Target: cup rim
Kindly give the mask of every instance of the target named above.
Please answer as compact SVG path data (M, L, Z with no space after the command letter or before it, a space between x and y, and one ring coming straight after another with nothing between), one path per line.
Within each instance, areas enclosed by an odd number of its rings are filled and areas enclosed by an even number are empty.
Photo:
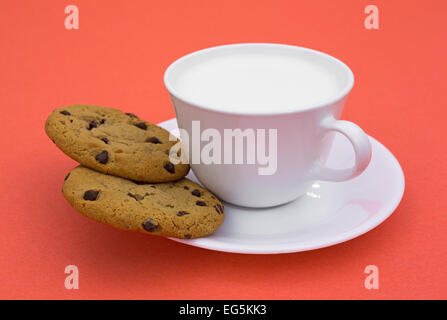
M229 44L210 47L192 52L177 59L168 66L164 73L164 85L170 94L180 100L194 107L218 113L243 115L250 116L278 115L298 113L317 109L336 103L344 98L351 90L354 84L354 76L352 70L342 61L328 54L312 49L299 46L275 43L238 43L234 44ZM246 47L244 46L276 47L291 48L312 53L333 61L346 71L348 78L347 84L332 98L302 107L291 108L285 111L272 111L260 112L246 111L242 108L235 110L228 111L219 109L212 108L203 103L186 98L179 93L169 81L169 75L177 65L192 57L205 54L209 52L218 50L229 47Z

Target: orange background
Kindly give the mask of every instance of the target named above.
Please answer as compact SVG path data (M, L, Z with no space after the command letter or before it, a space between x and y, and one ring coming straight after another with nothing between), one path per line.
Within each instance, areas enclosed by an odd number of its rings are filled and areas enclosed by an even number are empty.
M75 298L222 299L383 298L447 298L447 262L446 153L445 149L447 49L447 1L384 1L342 0L283 1L277 0L171 1L3 1L0 5L0 103L1 108L0 205L0 298ZM331 54L348 64L357 78L343 117L357 123L391 150L401 163L406 176L406 190L401 204L390 218L374 230L354 240L332 247L309 252L273 256L228 254L191 247L153 236L117 230L91 221L76 213L63 198L60 190L65 175L76 163L62 154L44 134L44 120L54 108L75 103L95 104L120 108L153 122L159 122L174 117L174 112L162 81L163 72L170 63L184 54L210 46L241 42L275 42L305 46ZM378 265L380 272L380 289L368 291L364 287L364 267L370 264ZM380 30L364 29L364 8L369 4L378 5L380 12ZM78 265L80 274L80 290L66 290L64 268L70 264ZM80 30L66 30L64 7L70 4L79 6Z

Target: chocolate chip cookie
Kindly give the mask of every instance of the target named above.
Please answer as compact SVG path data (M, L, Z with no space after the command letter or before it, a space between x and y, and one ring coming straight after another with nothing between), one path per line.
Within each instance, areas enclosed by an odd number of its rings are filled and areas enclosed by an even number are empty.
M169 141L169 132L162 128L143 120L131 113L124 113L118 110L104 107L84 105L74 105L57 109L48 117L45 127L46 133L61 150L70 157L85 166L101 172L139 181L150 182L165 182L179 180L189 172L189 164L173 164L170 160L171 148L180 141ZM181 150L174 150L176 159L180 157Z
M154 235L189 239L208 235L214 232L223 223L225 215L222 203L211 193L197 184L185 178L175 182L171 182L155 184L136 182L118 177L100 173L85 167L80 166L75 168L66 176L62 191L64 196L75 209L84 215L94 220L127 230L135 230Z

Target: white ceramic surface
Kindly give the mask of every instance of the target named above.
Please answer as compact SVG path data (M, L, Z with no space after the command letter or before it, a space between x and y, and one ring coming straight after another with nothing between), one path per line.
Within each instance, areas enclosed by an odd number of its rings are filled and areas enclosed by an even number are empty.
M376 140L370 137L373 152L370 164L362 174L351 180L337 183L331 182L315 181L299 199L277 207L261 209L245 208L225 203L226 218L222 226L213 234L207 237L189 240L171 239L185 244L220 251L251 254L269 254L288 253L316 249L329 246L355 238L374 228L390 216L401 200L404 190L404 177L401 167L391 152ZM336 168L346 168L353 164L354 158L352 147L345 137L337 134L328 156L327 165ZM160 124L164 128L172 130L177 128L176 120L172 119ZM197 181L191 171L187 178Z
M237 44L204 49L180 58L169 66L165 73L164 81L173 102L179 127L188 133L188 137L183 137L185 153L189 155L190 163L198 180L220 198L231 203L248 207L269 207L289 202L304 194L315 180L342 181L354 178L366 168L371 158L371 146L367 136L358 126L351 122L339 120L346 98L354 83L354 78L350 69L338 59L317 51L296 46L273 44ZM254 130L253 137L257 136L259 128L267 133L266 142L276 133L277 137L267 144L267 151L260 154L275 154L269 164L260 164L257 144L255 152L243 142L243 157L257 156L256 163L247 165L247 159L241 164L199 163L194 161L209 141L200 141L200 136L205 130L217 132L220 137L224 137L227 130ZM355 160L351 167L338 170L323 165L332 143L334 132L339 132L345 136L355 151ZM328 95L326 91L333 86L323 81L313 70L325 73L336 83L337 90ZM245 75L251 79L241 83L235 87L230 85L235 75L241 77ZM258 63L248 66L249 62L263 56L279 63ZM302 87L310 91L310 96L300 102ZM262 105L256 95L261 95L269 103ZM269 86L262 82L272 79L278 80ZM221 101L225 94L232 95L229 101ZM200 120L200 129L194 130L192 126ZM220 158L223 163L224 152L233 154L237 151L223 151ZM196 87L187 82L202 80ZM281 84L281 80L286 80L287 90ZM325 98L312 100L314 94ZM309 83L309 89L303 85L307 78ZM291 66L291 74L287 73L287 65ZM234 56L248 56L236 60ZM298 68L292 61L299 61ZM298 77L300 70L305 74ZM216 81L208 86L205 83ZM256 138L256 143L263 140ZM197 67L200 72L194 72ZM194 137L195 131L199 134Z

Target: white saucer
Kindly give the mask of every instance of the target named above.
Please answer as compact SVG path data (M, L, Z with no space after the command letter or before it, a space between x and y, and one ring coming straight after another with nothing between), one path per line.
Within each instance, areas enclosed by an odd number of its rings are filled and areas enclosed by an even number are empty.
M373 152L371 162L366 170L358 177L349 181L336 183L316 181L304 196L290 203L276 207L264 209L250 209L224 203L226 218L222 226L213 234L207 237L187 240L181 239L171 239L185 244L218 251L252 254L267 254L290 253L321 248L337 244L357 237L371 230L388 218L397 207L403 195L405 182L403 172L396 158L378 141L370 137ZM346 168L353 164L353 152L350 144L343 136L336 135L333 147L326 165L335 168ZM176 119L172 119L159 124L168 130L177 129ZM197 181L191 170L187 178Z

